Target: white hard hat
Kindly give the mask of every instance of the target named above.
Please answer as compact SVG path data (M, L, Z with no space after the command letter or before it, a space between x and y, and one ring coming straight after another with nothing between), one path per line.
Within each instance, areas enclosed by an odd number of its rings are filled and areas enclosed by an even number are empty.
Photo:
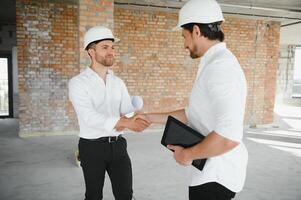
M177 30L181 29L181 25L182 26L189 23L196 23L207 24L216 22L220 21L224 21L222 11L218 3L214 0L190 0L180 9L179 14L178 25L172 30Z
M84 49L86 49L86 48L90 43L95 41L107 39L111 39L115 42L121 41L118 38L114 37L111 30L103 26L96 26L91 28L85 33L84 38Z

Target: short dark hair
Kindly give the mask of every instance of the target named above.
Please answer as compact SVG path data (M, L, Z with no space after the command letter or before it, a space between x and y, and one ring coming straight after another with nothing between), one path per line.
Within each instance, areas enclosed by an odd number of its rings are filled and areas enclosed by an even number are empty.
M224 40L224 34L221 29L221 25L222 21L220 21L218 22L211 23L207 24L195 23L190 23L182 25L181 27L191 32L192 34L194 25L198 26L200 30L200 31L204 36L210 40L218 40L221 42L225 41Z
M103 39L91 42L92 43L89 43L85 49L86 50L93 48L94 49L97 44L102 41L107 40L112 40L110 41L114 42L114 39L110 38L105 38L107 39Z

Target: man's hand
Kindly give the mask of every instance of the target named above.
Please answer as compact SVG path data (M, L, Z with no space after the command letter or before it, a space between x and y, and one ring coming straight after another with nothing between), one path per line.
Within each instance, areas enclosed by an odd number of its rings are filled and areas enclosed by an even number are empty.
M141 114L137 114L131 118L128 118L131 120L131 124L129 128L128 126L129 129L134 131L136 132L140 132L144 130L145 129L150 126L150 124L149 120L146 118L147 117Z
M144 115L140 114L137 114L132 117L128 118L124 117L121 117L121 118L116 125L115 128L117 131L121 131L127 128L131 130L136 132L140 132L144 130L145 129L150 126L150 123L148 119Z
M191 165L193 160L190 157L188 149L186 149L180 146L170 145L166 146L171 150L174 151L174 158L180 165L184 165L185 166Z

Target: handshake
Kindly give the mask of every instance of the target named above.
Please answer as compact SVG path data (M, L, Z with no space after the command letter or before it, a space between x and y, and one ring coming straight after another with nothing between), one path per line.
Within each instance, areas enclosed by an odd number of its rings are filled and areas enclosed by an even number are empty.
M126 128L133 131L138 132L140 132L149 127L151 123L150 119L151 115L143 114L141 114L132 112L125 115L126 116L121 116L120 120L117 123L115 127L116 131L122 131ZM143 105L143 99L139 96L132 96L131 99L131 103L134 109L134 111L138 111L142 109Z
M116 131L122 131L126 128L133 131L137 132L141 132L142 131L151 125L152 122L148 119L147 114L136 114L133 116L128 118L124 116L123 115L117 123L115 127Z

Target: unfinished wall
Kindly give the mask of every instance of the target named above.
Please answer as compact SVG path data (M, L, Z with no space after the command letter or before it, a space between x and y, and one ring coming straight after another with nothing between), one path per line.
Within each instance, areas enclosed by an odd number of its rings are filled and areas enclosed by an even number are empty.
M20 100L19 111L20 134L41 132L69 130L76 126L74 113L69 104L67 94L67 84L69 79L78 69L78 5L76 1L49 1L45 0L41 1L34 0L30 1L26 0L16 0L16 15L17 19L16 23L17 37L18 61L19 96Z
M112 0L97 1L93 0L69 0L65 1L51 0L16 0L17 16L16 28L17 32L18 66L19 93L20 99L19 115L20 121L20 135L26 135L42 133L53 134L57 132L66 132L78 129L76 116L68 97L67 84L69 79L91 63L83 48L83 36L86 30L95 25L104 25L114 30L116 36L122 40L117 46L117 61L113 69L118 76L125 80L131 95L141 95L145 101L145 111L168 111L185 106L195 77L199 60L192 60L184 49L181 33L169 31L177 24L177 11L147 9L115 6ZM251 124L271 123L272 119L276 82L276 68L278 64L279 23L233 18L226 18L224 29L228 46L238 58L246 74L249 92L247 106L246 123Z
M278 65L277 76L277 99L279 103L284 102L285 102L291 99L293 92L293 82L294 70L295 50L295 46L293 45L282 45L280 48L279 67Z
M172 32L170 31L177 21L177 14L166 12L154 12L139 10L135 10L116 8L114 12L115 22L115 33L121 39L116 48L118 53L117 58L117 62L114 68L116 72L126 83L131 95L138 95L142 96L145 102L145 111L166 111L183 107L187 104L187 96L191 89L196 73L196 69L197 62L192 60L188 55L183 48L183 41L181 37L181 32Z
M276 22L271 22L259 20L242 19L234 18L226 18L224 29L228 46L238 58L244 70L248 84L248 96L245 123L252 125L270 123L273 121L273 112L276 88L276 73L278 65L279 38L280 24Z
M138 9L122 6L115 6L114 14L115 32L121 40L117 47L118 55L118 61L114 69L125 81L131 94L136 95L141 95L147 104L145 110L150 111L166 111L185 106L196 74L198 60L193 61L189 58L189 54L183 49L183 40L181 36L181 32L170 32L171 28L175 26L177 22L177 13L170 11L161 11L149 9ZM273 22L266 22L259 20L254 20L234 18L227 18L223 27L226 37L226 41L228 46L238 58L245 72L248 83L248 94L246 120L246 124L260 124L272 122L276 83L276 70L278 65L279 33L280 24Z
M16 27L13 25L0 25L0 51L9 51L11 52L13 47L16 45Z
M67 0L63 1L55 0L16 0L16 11L17 19L16 26L17 32L19 95L20 97L19 116L20 120L20 135L57 134L78 129L77 120L74 110L68 98L68 93L67 86L69 79L80 72L80 69L90 64L89 60L82 48L83 44L83 36L86 30L95 25L104 25L113 28L113 0L104 0L100 1L90 0Z

